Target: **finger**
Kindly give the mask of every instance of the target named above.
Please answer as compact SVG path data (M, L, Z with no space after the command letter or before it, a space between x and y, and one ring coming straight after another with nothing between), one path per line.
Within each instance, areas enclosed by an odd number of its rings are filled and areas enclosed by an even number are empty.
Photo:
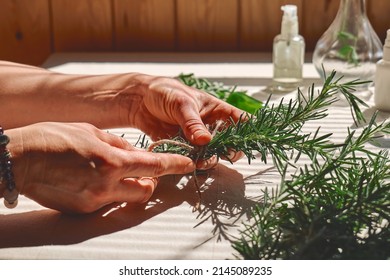
M201 119L199 112L194 106L187 105L181 107L178 115L177 120L179 124L182 129L185 136L192 144L201 146L209 143L211 139L211 135Z
M200 119L193 119L187 118L183 123L181 126L183 130L185 137L193 144L199 146L207 145L210 142L211 138L211 134Z
M128 150L130 151L135 149L126 139L117 135L102 131L99 131L97 137L98 135L98 138L104 142L105 142L114 147L121 149Z
M206 170L214 168L218 163L218 158L215 156L212 157L206 160L201 160L196 163L196 168L199 170Z
M123 177L138 177L142 176L147 177L159 177L164 175L173 174L186 174L192 172L195 168L195 163L189 158L181 155L171 154L164 154L154 153L143 151L131 151L117 150L116 152L120 153L121 163L123 169Z
M231 115L232 119L235 121L233 122L243 121L247 121L252 115L247 112L240 110L234 110Z
M225 156L222 156L221 159L227 160L233 162L235 162L244 157L246 155L241 151L236 151L232 149L229 149L229 153Z
M118 201L135 202L139 203L143 203L149 200L157 186L158 180L154 177L144 177L140 178L125 178L121 180L121 184L119 187L119 191L117 192L118 196Z

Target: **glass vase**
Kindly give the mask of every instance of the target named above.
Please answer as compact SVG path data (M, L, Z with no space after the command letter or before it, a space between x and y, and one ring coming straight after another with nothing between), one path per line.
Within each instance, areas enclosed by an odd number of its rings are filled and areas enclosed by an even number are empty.
M322 78L334 70L336 71L338 76L343 76L345 81L358 79L368 81L372 81L374 77L376 68L376 62L382 58L383 52L383 47L381 42L371 25L366 13L366 0L341 0L337 14L333 22L321 37L317 43L313 55L313 63L316 69ZM364 88L366 88L371 84L365 84Z

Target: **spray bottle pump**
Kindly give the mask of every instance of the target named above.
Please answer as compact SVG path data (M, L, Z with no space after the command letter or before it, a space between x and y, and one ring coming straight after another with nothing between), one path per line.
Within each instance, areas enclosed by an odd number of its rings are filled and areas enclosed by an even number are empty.
M304 60L305 44L303 37L299 35L298 30L299 30L298 26L297 5L285 5L280 8L284 12L283 15L281 27L281 33L275 37L273 44L273 65L274 69L273 74L273 87L275 91L291 91L297 88L302 80L302 73Z
M282 20L281 33L281 35L285 37L298 35L298 23L297 10L297 6L293 5L286 5L281 7L281 10L284 12Z

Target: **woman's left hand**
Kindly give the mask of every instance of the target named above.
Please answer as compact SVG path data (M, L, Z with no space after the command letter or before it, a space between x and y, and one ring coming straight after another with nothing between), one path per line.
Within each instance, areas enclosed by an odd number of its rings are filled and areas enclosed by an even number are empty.
M136 103L129 106L129 120L130 124L140 129L150 136L154 140L175 136L181 129L187 139L193 144L200 146L208 144L212 136L206 125L213 126L219 120L230 122L230 120L237 121L244 112L206 93L187 86L174 79L162 77L157 77L145 75L141 75L136 78L140 79L142 85L135 94L141 97Z

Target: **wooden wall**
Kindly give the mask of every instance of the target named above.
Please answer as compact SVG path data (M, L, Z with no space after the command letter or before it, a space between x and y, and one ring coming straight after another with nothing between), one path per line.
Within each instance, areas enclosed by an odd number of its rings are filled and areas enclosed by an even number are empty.
M79 51L271 51L273 38L279 33L282 13L279 7L284 4L297 4L300 23L300 33L305 37L308 52L313 50L316 42L332 21L337 11L340 0L0 0L0 59L39 65L53 52ZM367 11L371 22L382 41L385 39L386 30L390 28L390 0L367 0Z

